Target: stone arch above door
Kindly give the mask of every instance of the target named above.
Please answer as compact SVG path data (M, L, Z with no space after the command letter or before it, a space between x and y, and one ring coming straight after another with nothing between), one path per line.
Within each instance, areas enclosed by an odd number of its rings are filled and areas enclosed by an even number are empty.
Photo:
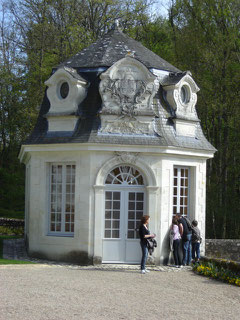
M96 180L95 186L104 186L106 178L110 171L115 167L126 164L139 170L140 172L143 176L144 177L145 185L146 186L156 187L157 186L155 174L148 164L138 157L138 153L122 152L116 152L114 157L109 160L102 166L97 175Z

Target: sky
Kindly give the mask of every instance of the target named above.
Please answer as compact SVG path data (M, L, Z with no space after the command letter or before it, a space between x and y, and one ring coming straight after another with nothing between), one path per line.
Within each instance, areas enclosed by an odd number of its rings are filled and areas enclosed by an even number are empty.
M167 9L169 6L171 2L171 0L155 0L156 2L156 3L153 7L152 12L158 14L156 15L160 15L166 17L168 13Z

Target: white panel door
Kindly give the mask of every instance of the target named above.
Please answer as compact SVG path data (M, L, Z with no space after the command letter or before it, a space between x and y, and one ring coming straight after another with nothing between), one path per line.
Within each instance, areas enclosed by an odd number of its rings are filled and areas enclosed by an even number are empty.
M108 263L139 263L141 259L141 252L138 234L138 228L141 218L144 213L144 208L145 196L143 188L136 188L133 187L129 188L124 188L109 190L105 192L105 212L104 221L103 254L103 262Z

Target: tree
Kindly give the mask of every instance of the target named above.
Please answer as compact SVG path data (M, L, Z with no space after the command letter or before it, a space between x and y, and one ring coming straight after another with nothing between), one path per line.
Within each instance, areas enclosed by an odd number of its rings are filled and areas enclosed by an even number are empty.
M240 6L239 1L233 0L178 0L173 2L169 12L169 20L172 28L177 64L180 68L185 69L190 68L201 89L199 96L198 111L206 136L218 150L213 160L208 162L207 207L207 229L208 235L220 238L233 237L240 237L240 219L239 196L240 172L239 162L240 158L239 147L240 133L235 129L240 127L240 118L238 106L240 95L240 84L239 80L240 72L239 58L240 58L239 20Z

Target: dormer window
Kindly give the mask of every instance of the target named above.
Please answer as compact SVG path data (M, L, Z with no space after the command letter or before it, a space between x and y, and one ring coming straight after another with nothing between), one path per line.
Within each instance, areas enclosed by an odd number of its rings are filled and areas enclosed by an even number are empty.
M59 68L45 83L48 87L47 92L47 96L50 102L50 107L49 112L45 115L48 120L48 131L70 131L70 132L74 130L78 119L77 112L79 104L83 101L86 96L87 92L87 81L80 76L75 69L69 68L63 67L65 68Z
M199 120L196 111L195 107L197 100L197 93L199 89L191 76L190 72L182 72L184 73L171 74L166 79L163 84L163 88L165 93L166 99L173 111L174 115L173 119L176 135L181 136L196 137L196 125Z

